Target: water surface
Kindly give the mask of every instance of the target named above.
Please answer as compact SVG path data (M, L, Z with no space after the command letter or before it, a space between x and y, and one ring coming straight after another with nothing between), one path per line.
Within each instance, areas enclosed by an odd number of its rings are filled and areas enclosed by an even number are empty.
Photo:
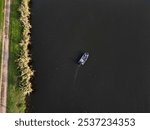
M36 71L33 84L35 89L30 99L30 112L150 112L150 33L150 2L146 0L80 0L32 0L32 44L31 48L33 60L33 66ZM90 53L90 57L84 66L79 67L76 62L80 56L84 51L88 51Z

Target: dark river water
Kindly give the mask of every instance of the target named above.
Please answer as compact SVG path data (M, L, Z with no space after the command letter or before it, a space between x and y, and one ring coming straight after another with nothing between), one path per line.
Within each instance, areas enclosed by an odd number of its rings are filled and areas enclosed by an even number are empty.
M30 97L29 106L29 112L100 112L150 112L150 0L32 0L31 6L32 16L32 41L31 50L33 61L32 63L35 70L35 77L33 82L34 90ZM88 60L84 66L80 66L76 63L79 58L86 50L90 55Z

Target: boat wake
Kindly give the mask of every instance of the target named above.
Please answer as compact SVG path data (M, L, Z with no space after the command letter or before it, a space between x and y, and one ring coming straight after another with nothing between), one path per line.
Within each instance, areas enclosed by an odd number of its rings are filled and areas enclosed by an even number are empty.
M76 81L78 76L79 70L81 65L78 65L76 68L73 81L73 87L74 89L76 85Z

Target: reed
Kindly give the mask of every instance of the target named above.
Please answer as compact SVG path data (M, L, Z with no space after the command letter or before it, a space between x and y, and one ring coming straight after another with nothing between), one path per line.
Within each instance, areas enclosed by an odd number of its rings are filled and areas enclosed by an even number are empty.
M31 26L29 20L30 16L30 12L29 5L30 0L22 0L21 5L19 9L21 16L20 15L20 20L22 24L23 30L22 35L22 39L20 43L20 55L18 61L17 59L18 65L18 67L20 74L19 80L20 78L19 86L20 86L22 90L23 88L24 95L30 94L32 92L32 88L31 79L33 77L34 71L33 72L31 65L30 67L30 62L31 58L29 53L29 49L28 49L30 42L30 35L31 31L30 33Z

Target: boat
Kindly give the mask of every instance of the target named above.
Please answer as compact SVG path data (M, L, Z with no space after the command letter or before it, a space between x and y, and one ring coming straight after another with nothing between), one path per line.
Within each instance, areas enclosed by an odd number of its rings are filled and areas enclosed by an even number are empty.
M81 57L79 61L78 60L78 64L83 65L84 65L87 60L89 56L89 53L87 52L85 52Z

